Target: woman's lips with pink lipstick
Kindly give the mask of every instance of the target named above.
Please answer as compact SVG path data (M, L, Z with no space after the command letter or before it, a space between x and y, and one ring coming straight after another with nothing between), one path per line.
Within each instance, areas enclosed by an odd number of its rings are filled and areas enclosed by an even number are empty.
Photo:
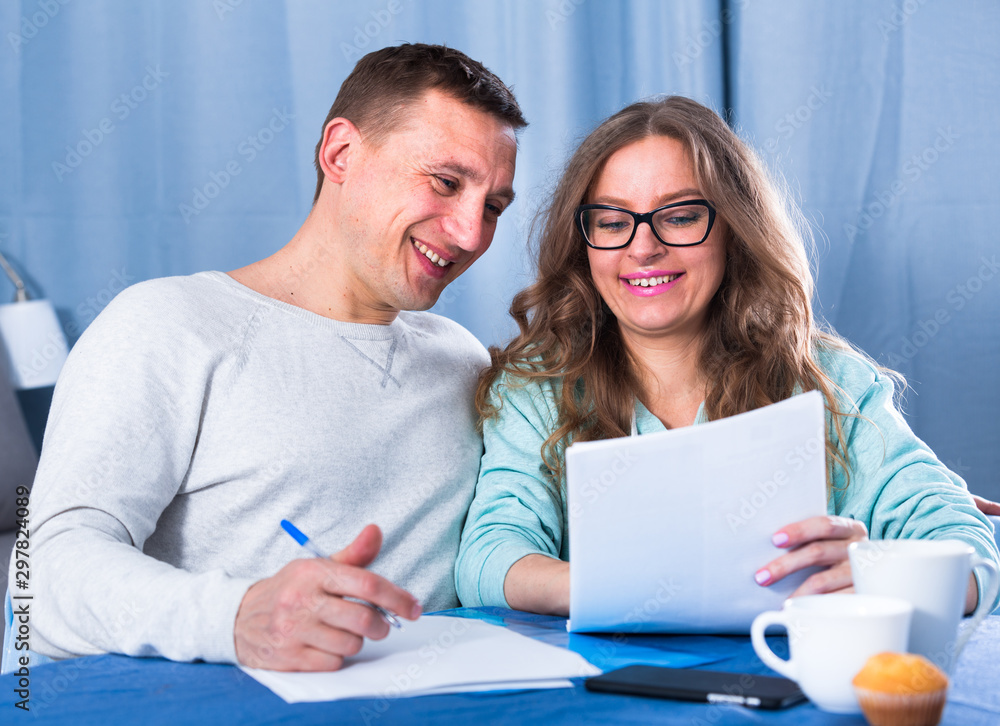
M684 272L655 270L648 272L627 274L620 277L624 286L633 294L639 296L649 296L659 294L673 287L682 276Z

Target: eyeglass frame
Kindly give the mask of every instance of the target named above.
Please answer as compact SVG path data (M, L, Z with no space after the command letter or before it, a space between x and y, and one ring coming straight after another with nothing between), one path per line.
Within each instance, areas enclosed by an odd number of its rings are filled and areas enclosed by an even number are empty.
M710 202L704 199L694 199L667 204L645 213L639 213L623 208L611 205L597 204L586 204L578 206L575 213L575 220L578 228L587 246L599 250L615 250L627 248L633 241L640 224L647 223L656 239L663 245L671 247L688 247L700 245L707 239L714 225L716 210ZM665 209L676 207L695 205L705 206L709 214L709 219L705 234L702 239L695 243L683 244L670 243L663 240L659 235L652 223L653 215ZM613 247L598 247L590 242L583 225L583 213L593 209L603 209L621 212L628 214L633 218L634 222L631 234L627 242L621 245Z

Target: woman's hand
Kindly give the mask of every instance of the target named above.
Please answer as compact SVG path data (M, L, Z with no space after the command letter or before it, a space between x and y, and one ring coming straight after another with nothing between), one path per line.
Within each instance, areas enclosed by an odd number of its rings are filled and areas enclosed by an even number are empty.
M854 591L847 550L849 543L867 538L867 529L863 523L852 519L836 516L817 516L791 524L781 529L772 536L773 545L789 551L758 570L754 577L755 581L762 586L768 586L802 569L813 566L825 566L828 568L810 576L792 593L791 597L811 594Z

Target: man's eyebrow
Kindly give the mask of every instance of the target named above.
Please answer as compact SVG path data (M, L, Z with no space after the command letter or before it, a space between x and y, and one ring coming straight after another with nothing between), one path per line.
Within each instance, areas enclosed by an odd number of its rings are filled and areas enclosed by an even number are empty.
M480 182L482 179L482 175L472 168L458 162L449 161L440 165L443 170L452 172L458 176L467 178L474 182Z
M506 200L506 206L510 206L513 202L515 198L515 194L514 190L510 187L506 187L496 192L496 195Z
M457 176L465 178L475 183L480 183L483 179L482 175L475 170L463 164L456 162L447 162L441 165L442 170L451 172ZM513 189L508 186L494 192L492 194L500 197L505 200L508 206L514 201L515 193Z

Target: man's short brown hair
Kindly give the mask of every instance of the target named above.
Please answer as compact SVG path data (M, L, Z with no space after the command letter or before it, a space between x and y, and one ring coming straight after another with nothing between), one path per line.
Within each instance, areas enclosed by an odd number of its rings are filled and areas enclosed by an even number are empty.
M362 133L366 142L377 146L399 124L406 106L431 89L440 90L469 105L487 113L516 130L527 125L512 91L494 74L481 64L458 50L439 45L417 44L404 44L372 52L361 58L343 84L323 124L323 130L332 119L340 117L350 120ZM315 163L318 178L314 201L318 200L324 177L319 161L323 135L322 131L315 153Z

